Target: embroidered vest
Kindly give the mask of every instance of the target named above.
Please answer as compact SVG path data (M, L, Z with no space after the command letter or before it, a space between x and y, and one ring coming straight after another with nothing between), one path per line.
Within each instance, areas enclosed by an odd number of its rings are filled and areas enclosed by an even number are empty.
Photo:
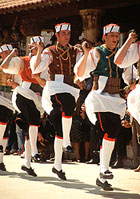
M49 74L57 74L70 75L74 75L73 69L76 62L77 49L72 46L68 46L70 47L68 49L64 51L62 50L56 49L56 45L54 46L50 46L48 49L51 53L53 57L53 61L49 66Z
M120 80L123 70L124 69L118 68L118 67L114 62L114 58L116 51L115 49L113 52L110 51L102 45L102 46L95 47L98 51L100 55L100 59L95 70L91 72L91 76L93 76L93 85L92 89L95 90L99 89L98 88L98 82L99 76L104 76L108 77L108 79L104 88L102 92L107 92L111 94L115 94L119 93L120 89L120 84L121 80Z
M92 72L92 76L98 75L98 76L102 75L103 76L119 78L121 77L122 73L123 70L117 66L114 62L114 58L116 51L115 49L113 52L110 51L102 45L102 46L95 47L99 53L100 55L100 59L95 70Z
M51 52L53 59L52 63L49 65L49 69L48 72L50 75L50 80L53 81L55 80L55 75L58 74L62 74L64 75L64 79L63 82L67 84L72 86L77 87L74 83L74 71L73 73L74 66L76 62L76 56L78 52L78 49L73 47L74 46L69 45L69 46L70 47L65 50L62 49L56 45L55 46L51 46L47 49Z

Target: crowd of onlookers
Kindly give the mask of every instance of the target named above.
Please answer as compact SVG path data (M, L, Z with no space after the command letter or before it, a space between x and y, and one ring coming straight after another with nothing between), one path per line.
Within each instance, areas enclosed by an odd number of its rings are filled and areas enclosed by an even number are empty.
M7 27L4 27L0 32L0 46L4 44L12 44L12 46L18 49L19 53L20 56L24 56L26 53L26 39L25 34L24 36L22 32L21 34L21 31L14 29L12 30Z

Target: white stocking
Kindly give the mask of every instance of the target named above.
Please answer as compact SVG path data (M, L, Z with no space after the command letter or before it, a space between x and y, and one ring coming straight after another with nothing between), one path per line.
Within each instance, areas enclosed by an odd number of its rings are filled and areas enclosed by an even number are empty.
M55 137L54 146L55 158L54 165L54 166L59 172L62 168L62 156L63 152L62 147L63 143L63 139L61 139L57 137Z
M71 145L70 142L70 133L72 122L72 118L73 117L69 118L62 117L62 123L63 137L63 146L66 147L70 145Z
M31 148L32 157L33 156L38 153L37 144L38 129L38 127L36 126L29 126L29 136Z
M28 168L32 167L31 166L31 149L30 140L25 140L25 154L24 165Z

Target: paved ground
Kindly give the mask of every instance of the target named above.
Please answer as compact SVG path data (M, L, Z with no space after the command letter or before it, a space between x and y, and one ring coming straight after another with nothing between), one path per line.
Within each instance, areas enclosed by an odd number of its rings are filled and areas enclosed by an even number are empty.
M58 179L56 175L51 172L52 163L47 163L43 164L39 163L32 163L32 166L35 170L39 177L32 177L23 172L20 168L23 161L19 156L14 156L10 155L4 157L4 161L7 169L7 172L0 171L0 199L103 199L101 198L110 199L140 199L140 172L136 174L133 170L127 169L113 169L113 171L115 178L109 182L111 182L115 191L112 192L107 192L102 190L96 186L95 182L98 175L98 165L81 163L75 163L71 162L63 164L63 169L66 173L67 181L62 181Z

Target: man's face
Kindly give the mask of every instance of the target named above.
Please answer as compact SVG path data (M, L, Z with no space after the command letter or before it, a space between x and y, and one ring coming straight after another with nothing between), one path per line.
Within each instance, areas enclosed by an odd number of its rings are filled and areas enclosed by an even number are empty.
M108 48L112 50L113 49L117 46L119 39L119 33L117 32L112 32L108 33L108 34L104 36L105 43Z
M69 43L70 39L70 31L68 30L63 30L58 33L56 33L57 41L63 46L65 46Z
M11 50L7 50L2 52L1 51L0 55L2 59L2 62L11 52Z

